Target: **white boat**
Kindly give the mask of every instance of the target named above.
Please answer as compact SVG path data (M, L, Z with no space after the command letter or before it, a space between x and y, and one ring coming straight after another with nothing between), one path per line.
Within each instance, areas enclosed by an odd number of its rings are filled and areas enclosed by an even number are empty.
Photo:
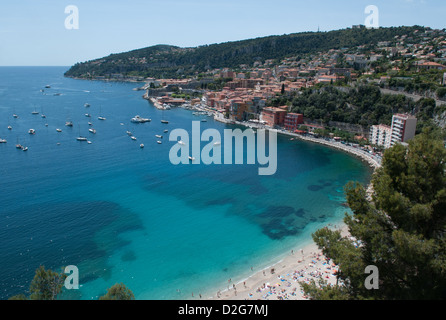
M96 133L96 130L92 128L90 128L89 131L90 132L94 134Z
M30 113L34 115L40 114L39 113L39 112L35 110Z
M189 160L194 161L196 159L194 157L190 156L189 155Z
M91 117L91 114L86 113L85 116L87 117Z
M152 120L148 118L143 118L138 115L137 115L131 119L131 122L136 123L142 123L149 122Z
M92 144L92 142L91 141L87 141L88 144Z
M21 147L22 151L28 151L28 147L24 146Z
M161 123L168 124L168 121L166 120L161 120Z
M132 136L132 132L128 131L126 131L127 135Z
M218 141L213 144L215 145L221 145L221 143L222 142Z
M14 119L15 118L18 118L18 115L17 114L13 114Z
M8 127L8 130L12 130L12 126L8 125L7 129Z
M46 85L45 88L51 88L51 86L50 85Z
M58 128L55 130L58 132L62 132L62 130Z
M70 127L74 126L73 125L72 121L66 121L65 125Z
M28 133L31 134L35 134L35 130L33 129L29 129Z
M167 128L165 131L164 129L164 133L168 133L168 132Z
M144 148L144 144L140 144L140 148Z
M186 144L181 140L177 142L179 143L177 144L184 145Z
M163 136L159 135L154 135L158 138L163 138Z
M158 144L162 144L162 142L158 140L157 142Z
M85 102L84 107L90 107L90 104L88 103L86 103Z
M106 120L106 118L101 116L100 117L99 115L98 120Z
M7 140L5 139L0 139L0 143L7 143Z
M76 138L76 140L81 141L88 141L88 139L86 137L80 136Z
M131 135L131 139L136 141L138 139L136 137L132 136Z
M88 122L88 125L91 126L93 124L90 122Z

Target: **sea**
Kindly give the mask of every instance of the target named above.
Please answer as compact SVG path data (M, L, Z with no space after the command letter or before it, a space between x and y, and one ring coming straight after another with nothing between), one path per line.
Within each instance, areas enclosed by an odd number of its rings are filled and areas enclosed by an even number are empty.
M64 72L70 67L0 67L0 138L8 141L0 144L0 300L19 294L29 295L29 286L39 266L63 273L66 266L76 266L79 273L79 289L62 289L59 299L96 300L117 282L130 288L137 300L167 300L194 299L200 294L205 299L226 288L229 279L240 281L276 262L293 250L312 242L312 233L329 224L339 224L348 210L343 187L348 181L369 182L372 171L366 163L344 152L309 142L293 140L288 136L279 134L277 138L277 172L273 175L258 175L259 164L173 164L169 159L169 151L176 142L169 140L170 131L181 128L191 133L193 121L200 121L200 129L216 128L223 135L223 129L245 128L215 121L210 117L182 108L159 110L141 96L144 92L135 90L141 83L78 80L64 77ZM130 121L136 114L152 121L138 125ZM16 148L17 143L28 147L27 152ZM76 140L80 136L86 137L91 143ZM72 121L72 128L65 125L66 121ZM128 131L138 140L131 140ZM34 129L36 134L29 134L29 129ZM107 120L97 120L100 115ZM88 132L93 127L97 133Z

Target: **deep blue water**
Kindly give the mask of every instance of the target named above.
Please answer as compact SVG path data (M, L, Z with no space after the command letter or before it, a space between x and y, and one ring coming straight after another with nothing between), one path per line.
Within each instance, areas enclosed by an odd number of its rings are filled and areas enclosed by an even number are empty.
M278 169L274 176L258 176L258 165L171 165L169 151L173 144L162 130L180 128L191 131L193 121L201 119L185 109L158 110L141 97L143 92L131 90L138 84L99 82L63 78L65 67L0 67L0 138L8 140L0 146L0 299L6 299L14 294L26 293L35 271L41 264L56 271L67 265L75 265L79 268L81 289L65 291L63 297L71 299L96 299L115 283L122 282L133 291L137 299L189 299L193 293L214 294L216 288L224 288L228 278L240 279L250 274L252 266L256 270L263 268L291 249L311 240L310 233L330 222L339 222L345 213L343 187L350 179L366 183L370 177L371 170L361 161L344 153L318 145L299 141L291 141L285 136L278 136ZM215 128L221 132L229 127L208 117L206 122L200 122L202 129ZM153 119L149 124L132 124L130 120L136 114ZM92 143L80 142L75 139L80 134L88 137ZM14 148L17 142L29 147L27 152ZM88 121L92 122L97 134L88 133ZM139 140L133 141L126 134L129 129ZM156 134L163 135L163 144L157 144ZM67 120L73 121L73 128L64 126ZM159 122L163 118L169 120L168 126ZM35 135L27 134L30 128L37 130ZM98 115L106 117L105 121L96 120ZM31 114L35 109L39 115Z

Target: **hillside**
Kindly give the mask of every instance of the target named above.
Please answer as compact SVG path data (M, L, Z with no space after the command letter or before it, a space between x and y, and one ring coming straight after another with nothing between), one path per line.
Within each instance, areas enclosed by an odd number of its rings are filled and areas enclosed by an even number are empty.
M246 40L201 46L193 48L183 48L166 45L159 45L117 54L112 54L106 57L75 64L64 75L68 77L86 78L109 77L113 75L150 77L161 78L179 78L218 68L237 68L243 64L250 66L257 61L263 63L267 60L279 60L292 56L299 56L332 49L349 48L365 45L375 45L381 41L394 41L395 36L407 35L412 36L415 30L424 30L424 27L414 26L412 27L396 27L373 29L359 28L338 30L326 32L308 32L277 36L270 36Z

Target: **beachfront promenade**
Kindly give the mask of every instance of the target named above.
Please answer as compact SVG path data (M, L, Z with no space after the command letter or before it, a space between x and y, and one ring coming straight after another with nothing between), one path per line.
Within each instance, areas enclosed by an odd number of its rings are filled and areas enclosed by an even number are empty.
M275 129L257 123L251 122L241 122L225 119L222 114L215 113L213 118L217 121L226 123L231 124L236 124L240 125L258 129L264 129L277 132L278 134L282 134L310 142L322 144L326 146L342 150L360 158L368 163L371 167L375 169L381 167L381 157L371 154L368 152L359 148L349 145L343 143L332 139L318 138L308 134L306 135L298 134L283 130Z

